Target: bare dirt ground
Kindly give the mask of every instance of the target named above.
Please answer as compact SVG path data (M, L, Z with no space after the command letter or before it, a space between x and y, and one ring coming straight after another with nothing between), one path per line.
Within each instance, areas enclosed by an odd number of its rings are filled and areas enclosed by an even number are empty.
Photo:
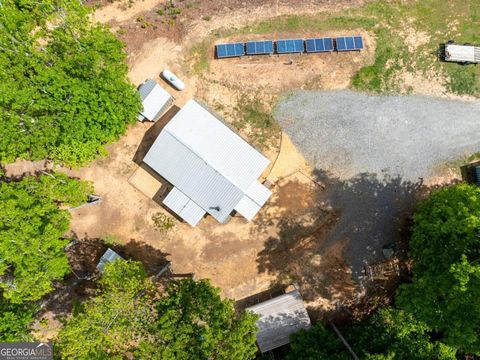
M322 232L336 221L331 212L314 203L322 187L311 180L308 165L286 135L282 136L281 147L275 146L265 153L273 161L267 175L276 181L272 198L253 222L235 216L227 225L219 225L211 217L204 220L195 228L178 222L168 234L157 232L153 226L152 215L165 210L126 181L137 168L132 160L145 132L149 128L149 124L137 124L117 143L109 147L110 155L87 168L71 172L75 176L94 181L97 194L103 195L104 203L74 212L72 230L80 237L101 238L113 236L121 242L127 242L131 239L148 244L168 254L175 271L183 273L194 272L200 278L209 277L216 286L221 287L224 295L236 299L246 298L268 289L278 283L286 285L295 280L305 291L306 300L315 308L332 309L332 299L350 297L354 287L347 267L342 261L342 245L334 247L321 256L317 251L322 243ZM294 89L321 89L342 88L348 86L352 75L362 66L372 61L375 41L369 34L358 30L365 38L366 51L362 54L349 54L274 56L213 61L208 72L199 77L189 72L186 55L192 41L198 41L217 28L242 25L276 15L294 13L294 5L277 1L243 6L237 2L225 3L218 11L207 7L196 8L196 19L188 29L176 23L178 33L184 34L183 42L168 32L159 37L152 25L143 30L136 20L143 11L145 20L151 18L160 3L147 0L124 11L119 10L120 4L114 3L98 10L94 17L101 21L108 21L116 29L128 29L122 37L127 43L131 81L136 85L148 78L159 80L158 74L165 68L170 68L187 82L187 90L180 93L162 83L176 98L175 104L180 107L192 96L202 99L229 122L235 122L237 113L233 110L242 96L260 99L267 108L271 107L277 94ZM296 9L312 13L332 7L333 2L307 2ZM275 33L263 37L306 37L316 35L308 33ZM285 268L281 266L290 256L290 251L298 253L299 262ZM337 6L356 5L362 2L336 2ZM209 12L214 14L209 21L202 20L202 14ZM334 32L325 32L324 36L336 36ZM342 286L334 285L341 276ZM290 59L294 60L292 65L283 64ZM213 55L213 44L208 51ZM313 280L320 270L322 275ZM223 11L228 6L232 7L230 11ZM233 37L223 41L237 40ZM251 38L261 38L252 34Z

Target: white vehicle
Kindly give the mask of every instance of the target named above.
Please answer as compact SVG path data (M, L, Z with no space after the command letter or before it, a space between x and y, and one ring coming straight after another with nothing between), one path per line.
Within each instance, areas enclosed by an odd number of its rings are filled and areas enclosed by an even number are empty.
M166 69L162 73L162 77L167 81L175 88L180 91L184 90L185 89L185 85L183 81L181 80L174 74L170 71Z
M451 42L445 44L445 48L444 57L445 61L454 62L465 64L480 63L480 47L475 46L466 44L464 45L455 44Z

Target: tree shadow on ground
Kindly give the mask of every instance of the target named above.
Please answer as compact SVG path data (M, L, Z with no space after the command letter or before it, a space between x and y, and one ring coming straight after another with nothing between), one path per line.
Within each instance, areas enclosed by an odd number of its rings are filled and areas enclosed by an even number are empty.
M278 221L278 233L268 238L264 249L258 255L257 261L259 271L277 274L277 283L297 282L305 300L313 303L311 310L330 307L334 304L338 307L350 307L360 303L367 289L363 287L365 265L384 260L382 249L387 245L394 244L398 254L405 254L409 228L409 222L416 203L433 189L424 185L422 178L415 182L408 181L385 174L378 176L374 174L360 174L348 180L341 180L317 169L314 173L314 180L325 185L325 189L318 187L313 195L315 204L320 210L312 223L306 225L299 222L297 217L289 213L283 213ZM275 206L279 199L274 200L268 206ZM325 312L320 311L317 315L324 316ZM289 194L295 196L299 192Z
M101 239L85 237L79 240L74 233L73 241L67 247L67 255L72 271L61 283L57 283L53 292L49 294L43 299L40 313L47 311L53 312L55 318L63 318L71 314L75 303L81 302L94 295L97 288L97 280L101 276L96 267L101 257L109 247L125 259L129 259L141 262L150 276L157 274L159 270L167 264L169 254L155 248L149 245L133 239L124 244L110 244Z

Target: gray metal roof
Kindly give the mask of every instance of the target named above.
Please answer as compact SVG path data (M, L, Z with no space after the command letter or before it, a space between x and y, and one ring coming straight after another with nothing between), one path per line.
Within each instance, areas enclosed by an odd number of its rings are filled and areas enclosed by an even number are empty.
M256 335L258 345L262 353L269 351L289 343L291 334L295 333L302 329L308 329L311 325L310 319L304 305L303 300L298 290L295 290L288 293L253 306L246 309L255 313L260 316L256 323L259 329Z
M174 187L163 201L163 203L167 206L173 211L184 219L188 223L192 226L196 226L198 222L202 219L206 212L178 189Z
M101 272L103 273L105 269L106 264L112 262L113 262L118 259L123 260L123 258L114 251L112 249L108 248L105 253L104 253L100 259L99 263L97 265L97 269Z
M200 207L222 223L228 219L230 214L245 195L250 196L251 188L270 161L257 151L195 101L191 100L184 106L164 128L144 158L144 162L178 189ZM268 195L272 194L266 188Z
M141 116L151 121L156 121L166 109L170 104L173 100L171 95L164 89L157 84L154 80L148 79L138 88L139 93L142 101L143 109L140 113Z
M141 99L143 102L157 84L154 80L150 79L147 79L143 84L142 83L138 89Z

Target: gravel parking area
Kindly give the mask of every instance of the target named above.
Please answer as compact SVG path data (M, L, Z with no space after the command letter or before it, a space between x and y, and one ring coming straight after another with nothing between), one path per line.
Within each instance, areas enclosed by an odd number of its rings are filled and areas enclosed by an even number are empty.
M391 243L401 244L402 231L408 228L406 220L412 212L417 197L425 188L420 178L427 178L433 174L435 169L449 161L480 151L480 103L453 101L413 96L373 96L347 91L332 92L299 92L288 97L276 107L275 117L315 170L315 174L326 186L325 191L319 194L316 202L330 205L340 213L339 221L325 241L324 251L336 243L346 241L345 258L350 265L354 278L361 280L364 264L382 260L382 247Z
M347 179L361 173L380 173L385 172L412 181L430 176L435 168L465 155L470 155L480 150L480 102L473 103L414 96L370 96L366 94L347 91L335 92L298 92L289 97L276 108L276 118L310 163L317 167L343 179Z

